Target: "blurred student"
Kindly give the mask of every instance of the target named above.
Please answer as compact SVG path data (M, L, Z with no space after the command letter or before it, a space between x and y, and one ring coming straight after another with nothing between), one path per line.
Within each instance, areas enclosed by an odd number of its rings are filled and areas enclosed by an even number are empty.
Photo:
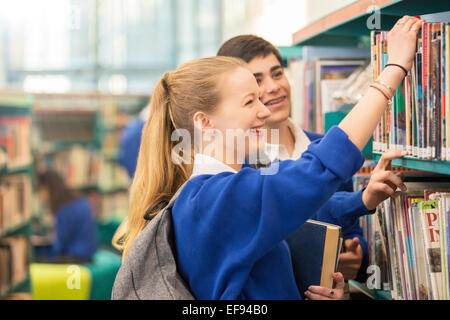
M50 237L46 237L36 236L32 237L32 241L38 261L44 262L67 263L82 263L92 261L94 255L98 247L95 221L92 213L92 209L87 197L77 197L67 186L59 174L51 170L49 170L38 174L37 179L38 194L40 199L46 206L50 208L53 214L55 223L54 235Z
M126 169L129 176L133 178L136 167L140 144L142 132L143 127L149 116L149 106L146 106L143 110L126 125L121 134L120 141L120 149L119 154L118 163Z

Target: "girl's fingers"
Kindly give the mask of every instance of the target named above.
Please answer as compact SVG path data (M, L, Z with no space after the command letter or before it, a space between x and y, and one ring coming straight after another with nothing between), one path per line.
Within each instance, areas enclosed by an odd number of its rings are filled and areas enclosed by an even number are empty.
M384 170L390 165L391 161L397 158L400 158L408 154L406 151L394 150L386 150L382 155L375 169L376 171Z
M374 189L382 192L388 195L393 198L395 198L396 194L396 193L392 186L390 186L386 183L383 183L379 182L374 184Z
M338 272L336 272L332 274L333 279L335 280L335 290L343 290L345 286L344 278L342 273Z
M413 17L408 17L408 18L402 26L403 26L402 29L403 32L407 32L410 31L411 27L418 21L420 21L420 19Z
M425 23L425 21L423 20L419 20L415 22L411 27L409 31L410 32L415 32L417 35L418 30L422 27L423 23Z
M305 292L305 296L307 300L329 300L330 298L322 295L313 293L308 290L308 291Z
M404 22L407 22L409 16L404 16L398 20L395 24L393 28L392 27L391 31L398 31L402 29L404 24L406 23Z
M381 182L387 183L389 186L393 187L394 191L398 188L402 191L405 192L407 189L403 182L401 178L391 171L386 171L381 174L377 180Z
M315 294L323 296L330 298L333 296L331 295L330 297L330 292L333 291L328 288L320 286L309 286L308 289L308 291L314 294Z

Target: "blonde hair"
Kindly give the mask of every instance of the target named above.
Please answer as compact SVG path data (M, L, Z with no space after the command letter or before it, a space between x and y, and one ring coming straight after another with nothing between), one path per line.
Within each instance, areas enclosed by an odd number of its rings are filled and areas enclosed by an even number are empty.
M172 132L176 129L187 129L193 138L194 131L193 116L198 110L210 114L214 112L221 99L219 81L226 73L238 67L245 67L245 62L237 58L225 57L212 57L193 60L182 65L177 70L165 74L158 82L151 97L150 110L150 115L143 129L136 169L130 191L128 217L117 230L113 238L113 245L123 252L123 260L131 245L148 222L144 217L145 212L151 205L163 200L169 200L183 183L188 180L192 172L193 154L193 148L191 144L191 162L176 164L172 161L171 154L173 147L178 143L171 140ZM152 215L157 214L156 208Z

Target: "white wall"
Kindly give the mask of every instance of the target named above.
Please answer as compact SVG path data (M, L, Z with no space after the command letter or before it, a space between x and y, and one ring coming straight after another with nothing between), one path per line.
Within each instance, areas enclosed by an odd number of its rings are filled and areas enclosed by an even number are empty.
M305 9L306 11L306 24L309 24L331 13L349 5L358 1L359 0L307 0L306 2L307 4Z
M223 20L223 41L237 35L251 33L261 36L274 44L278 46L288 46L292 44L292 34L312 22L326 15L350 4L358 0L222 0Z

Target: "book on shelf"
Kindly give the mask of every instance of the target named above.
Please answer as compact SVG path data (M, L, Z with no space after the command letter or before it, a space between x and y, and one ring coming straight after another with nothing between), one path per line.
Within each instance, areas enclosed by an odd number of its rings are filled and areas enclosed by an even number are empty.
M99 95L59 95L39 95L36 99L36 119L35 128L37 138L33 141L36 152L36 168L38 172L49 168L53 169L63 177L67 185L79 194L88 196L94 208L97 218L103 221L118 219L122 220L128 212L128 188L130 184L130 179L125 170L117 162L116 156L119 148L121 130L148 102L148 97L141 96ZM61 125L53 126L54 122L61 120ZM49 147L46 149L42 148L43 144Z
M30 219L32 207L32 186L31 177L26 174L16 174L12 175L6 175L1 178L0 183L0 234L6 230L16 227Z
M314 103L315 115L312 116L315 120L314 130L320 133L324 133L324 121L323 114L326 112L335 111L339 109L339 104L332 99L329 95L333 91L337 90L354 71L365 64L365 59L348 59L316 59L313 63L315 72L314 81L315 94L314 92ZM325 94L321 93L324 88Z
M421 177L412 177L405 184L409 190L405 192L397 192L395 198L389 198L378 206L376 214L360 218L360 223L368 243L369 259L369 265L375 265L380 268L383 284L381 289L390 291L392 298L400 300L449 300L449 266L448 262L450 249L449 242L450 233L448 222L450 215L450 184L448 180L435 177L427 177L422 183L413 181L421 181ZM355 177L354 182L357 187L361 188L367 184L369 176Z
M341 250L342 242L341 228L338 226L313 220L307 220L304 224L293 233L286 240L291 250L291 254L295 277L297 285L302 294L307 290L310 285L320 285L331 289L333 285L332 273L336 271L338 262L338 257Z
M25 279L28 271L29 261L29 246L28 239L24 236L14 236L10 237L0 238L0 295L5 295L10 291L12 287L16 285Z
M294 122L305 130L320 132L324 133L324 113L332 111L337 111L343 103L333 99L331 93L335 92L354 71L366 63L370 55L367 49L336 47L310 47L308 46L303 48L303 58L289 59L286 73L291 84L291 117Z
M3 163L8 168L13 168L31 164L30 163L32 158L30 148L30 140L31 118L27 116L2 116L0 119L0 146L3 150L4 158Z
M448 93L450 84L449 75L450 24L442 22L424 23L418 33L417 46L413 66L398 88L392 102L391 108L387 109L381 121L378 125L373 135L373 150L378 153L390 149L408 151L410 155L419 159L432 159L444 161L450 161L450 122L448 118L450 111L449 97ZM373 79L377 79L387 63L387 31L371 31L371 58L373 70Z

